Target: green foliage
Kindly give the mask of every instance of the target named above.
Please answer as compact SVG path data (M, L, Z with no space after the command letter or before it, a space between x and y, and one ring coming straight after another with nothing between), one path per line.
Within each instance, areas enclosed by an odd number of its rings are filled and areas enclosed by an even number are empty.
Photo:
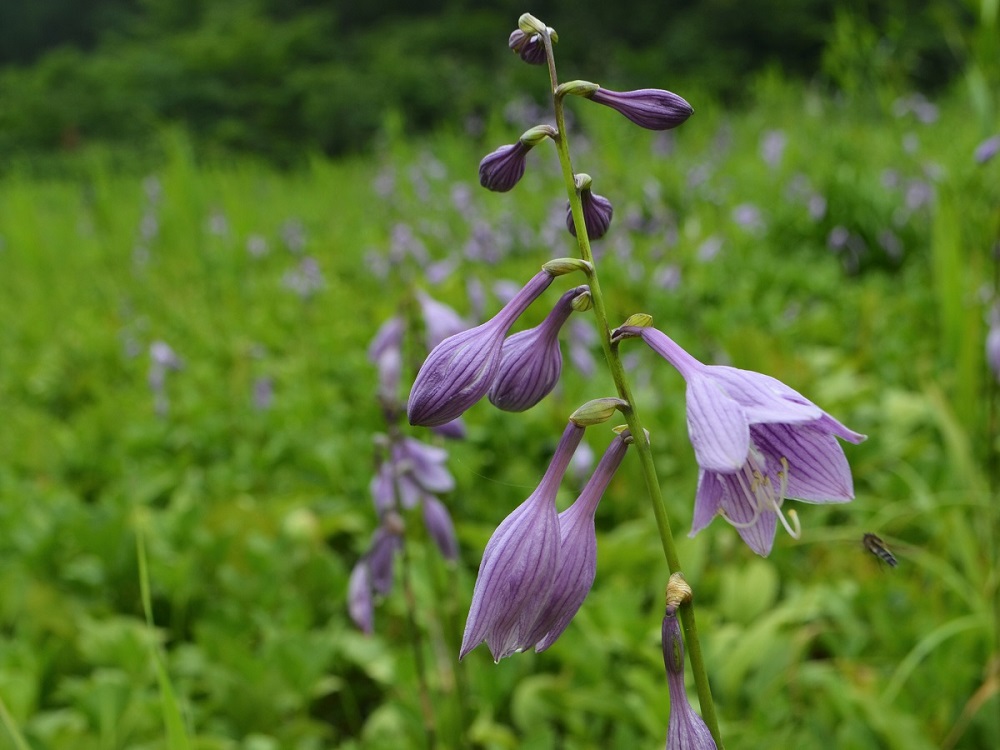
M547 258L571 254L552 152L540 145L517 189L500 197L477 190L458 208L455 195L475 186L477 158L521 131L497 116L480 146L448 133L417 143L390 126L377 157L335 164L318 158L285 175L248 160L198 162L186 137L169 130L155 147L162 159L145 182L88 151L61 180L10 172L0 189L0 529L0 696L9 715L0 732L18 731L33 748L403 748L427 745L413 649L426 659L440 746L511 748L662 746L668 706L658 643L666 567L630 456L598 511L599 553L597 584L566 633L544 654L520 654L494 666L484 648L455 660L478 557L493 528L536 484L569 411L610 391L607 376L566 371L558 393L522 416L477 406L468 414L469 440L450 449L458 487L447 501L458 526L463 562L452 569L418 538L409 543L409 573L422 640L414 645L406 600L399 587L379 605L373 638L353 632L344 609L347 578L375 523L368 495L372 435L381 428L365 347L402 292L371 272L404 221L437 260L468 247L481 223L504 253L474 273L480 281L523 280ZM998 161L977 167L970 156L982 134L960 101L944 101L934 123L849 107L769 74L754 86L758 106L735 115L693 91L694 118L671 138L638 133L614 112L575 101L577 159L617 211L603 250L602 279L615 317L644 310L698 357L773 373L871 437L849 451L858 499L845 506L798 506L804 538L779 537L770 559L756 559L722 521L688 540L696 467L685 437L681 380L639 347L629 355L687 577L695 591L699 624L725 735L731 747L861 748L990 747L1000 745L996 682L996 506L985 476L1000 446L987 428L980 296L997 230ZM184 366L165 375L166 408L159 411L149 385L149 345L168 342ZM216 73L233 60L205 36L176 49ZM325 286L302 298L286 285L305 254L317 260ZM891 571L861 549L863 532L878 532L901 562ZM826 246L836 226L865 239L867 251L849 259ZM432 293L469 315L465 279L449 277ZM906 212L906 186L919 179L931 185L930 202ZM766 162L759 153L771 130L787 138L782 157ZM273 404L256 409L253 388L265 376L273 385ZM901 255L880 253L877 237L889 228L901 239ZM281 54L260 50L261 81ZM600 452L611 436L597 427L586 441ZM246 25L244 59L261 29ZM826 200L823 215L809 215L814 193ZM519 326L538 322L541 304Z

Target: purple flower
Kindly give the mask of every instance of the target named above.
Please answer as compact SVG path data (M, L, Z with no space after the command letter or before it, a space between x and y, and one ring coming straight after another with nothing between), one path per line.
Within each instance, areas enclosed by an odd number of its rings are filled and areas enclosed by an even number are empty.
M384 520L384 524L376 529L369 551L366 556L370 581L373 590L382 595L386 595L391 591L393 578L393 565L395 556L401 545L402 521L395 513L389 513Z
M977 164L983 165L990 161L1000 150L1000 133L984 141L978 145L974 152L974 159Z
M528 34L517 28L510 34L508 45L511 50L520 55L521 59L530 64L537 65L544 65L547 61L546 51L540 34Z
M695 359L664 334L653 328L622 328L619 332L639 336L677 369L687 382L687 419L689 435L700 470L691 535L708 525L715 515L722 515L756 553L766 557L772 548L778 518L793 537L798 535L780 511L786 497L812 503L845 502L853 500L853 483L847 459L836 437L857 444L866 437L849 429L807 399L778 380L759 373L722 366L707 366Z
M374 607L373 595L368 565L363 557L354 567L349 578L348 589L348 613L355 625L363 632L370 635L373 631Z
M613 439L590 479L575 502L558 516L560 536L560 555L552 591L540 617L526 640L534 643L536 652L541 652L553 644L569 624L590 591L596 575L597 544L594 517L598 504L624 457L631 435L626 431Z
M431 350L447 338L467 329L469 324L449 306L434 299L419 289L416 295L422 311L425 326L427 350Z
M652 130L667 130L677 127L683 123L694 113L689 103L679 96L671 92L659 89L642 89L624 92L618 92L599 88L588 96L591 100L614 109L641 127Z
M479 400L489 389L499 369L504 338L511 327L520 315L551 283L554 277L543 269L493 318L479 326L447 338L431 351L421 368L411 391L408 407L409 424L435 427L455 419Z
M466 438L466 429L463 419L460 417L448 422L431 428L433 432L447 439L461 440Z
M1000 311L995 310L991 316L990 323L985 343L986 355L986 360L989 367L998 381L1000 383Z
M605 235L610 225L613 214L613 207L609 200L604 197L594 193L589 188L579 191L582 203L587 234L590 240L597 240ZM567 202L566 219L566 225L571 235L576 237L577 235L570 205Z
M582 438L585 429L570 423L565 430L550 465L535 491L499 525L485 548L476 583L460 651L460 659L485 640L496 661L533 645L528 639L536 622L547 607L558 567L560 550L560 530L555 501L560 483L575 449Z
M664 662L667 676L670 704L666 750L716 750L717 746L706 724L691 706L687 696L684 680L684 651L680 625L677 618L676 605L668 605L662 624L662 645Z
M456 560L458 556L458 546L454 526L448 510L442 502L434 496L427 495L423 497L422 506L424 520L428 533L443 556L448 560Z
M562 367L562 357L558 337L560 330L573 311L573 301L582 294L589 293L589 287L585 285L566 291L540 325L518 333L506 339L503 344L499 368L488 393L491 403L502 410L514 412L524 411L534 406L550 393L558 381Z
M500 147L483 158L479 166L479 176L481 185L489 190L497 192L506 192L512 189L523 176L526 165L526 155L533 145L528 145L519 140L518 142Z

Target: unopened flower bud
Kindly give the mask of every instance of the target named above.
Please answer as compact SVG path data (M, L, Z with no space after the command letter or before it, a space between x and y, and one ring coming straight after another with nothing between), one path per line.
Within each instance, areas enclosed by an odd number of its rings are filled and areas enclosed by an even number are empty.
M490 388L500 366L501 352L506 334L523 311L550 285L554 277L546 271L540 271L495 317L481 325L448 338L435 347L422 365L412 388L408 405L408 417L411 425L436 426L452 421L478 401Z
M553 389L561 373L562 357L558 339L559 331L572 312L573 299L582 294L589 294L589 287L581 286L568 291L563 295L543 322L537 327L523 331L508 338L503 344L500 367L489 392L489 399L497 407L506 411L523 411L536 405Z
M481 185L489 190L497 192L506 192L512 189L524 174L526 163L526 155L533 146L520 141L513 144L502 146L483 158L479 166L479 176Z
M659 89L642 89L624 92L618 92L600 88L588 96L591 100L616 110L641 127L652 130L667 130L679 126L693 114L693 108L681 97L671 92Z
M519 138L520 142L528 146L536 146L546 138L555 138L558 132L553 126L545 124L534 126L525 131Z
M596 240L604 236L609 228L613 214L613 208L609 200L593 192L589 189L583 189L580 193L584 216L584 222L589 239ZM577 236L576 228L572 214L571 205L567 202L566 215L566 225L571 235Z
M676 605L667 605L661 632L664 664L665 664L670 700L670 709L666 750L716 750L717 746L706 724L691 706L687 696L684 680L684 651L680 625L678 621Z
M607 397L592 400L579 407L570 417L570 421L580 426L587 427L605 422L613 416L616 410L624 410L628 408L628 402L619 398Z
M454 526L448 510L442 502L432 495L426 495L423 501L423 516L427 531L444 558L448 560L456 560L458 556L458 546Z
M508 43L509 48L520 56L522 60L529 64L538 65L544 65L547 61L547 57L544 43L540 35L536 33L526 33L520 29L516 29L511 33Z

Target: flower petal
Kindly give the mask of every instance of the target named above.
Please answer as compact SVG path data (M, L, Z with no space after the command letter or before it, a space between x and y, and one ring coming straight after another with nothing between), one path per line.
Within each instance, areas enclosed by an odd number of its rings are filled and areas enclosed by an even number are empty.
M726 366L709 366L704 369L725 391L728 395L745 409L749 424L760 423L781 422L792 423L819 419L824 413L820 408L793 389L776 379L760 373Z
M807 425L753 425L750 430L754 441L768 458L769 467L783 458L788 462L787 497L817 503L850 501L854 497L853 484L850 468L843 450L835 437Z
M727 520L731 522L745 543L757 554L766 557L771 551L776 531L777 515L773 510L760 509L758 516L754 517L757 504L754 498L749 497L741 481L742 473L718 475L719 479L725 488L721 504Z
M692 526L689 536L693 536L708 525L716 516L719 512L724 488L716 473L700 470L699 475Z
M749 425L744 411L736 401L731 398L710 378L695 375L689 378L687 386L687 422L689 435L699 466L705 470L725 473L737 471L746 461L750 444Z

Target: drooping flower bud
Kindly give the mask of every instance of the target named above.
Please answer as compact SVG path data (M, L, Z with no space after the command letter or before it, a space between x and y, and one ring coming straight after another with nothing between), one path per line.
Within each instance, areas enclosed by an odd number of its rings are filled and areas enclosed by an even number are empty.
M560 482L585 430L569 422L549 466L535 491L499 525L486 546L475 585L460 652L460 659L485 640L496 661L535 644L526 638L548 603L556 575L560 550L560 531L555 502Z
M643 89L621 92L600 88L589 96L591 100L614 109L641 127L652 130L667 130L679 126L693 114L693 109L688 102L681 97L669 91L658 89Z
M554 277L546 271L540 271L495 317L481 325L450 337L434 348L422 365L412 388L408 405L409 424L425 426L436 426L452 421L478 401L490 388L500 366L501 352L506 334L520 315L551 283Z
M593 193L589 186L580 190L580 195L584 216L585 227L590 240L597 240L605 235L611 223L613 214L613 207L609 200L604 197ZM573 218L570 204L567 201L566 216L566 226L572 236L577 237L576 227Z
M625 410L628 406L628 402L622 399L613 397L606 397L589 401L574 411L570 418L574 423L583 426L591 426L608 421L618 409Z
M500 147L483 158L479 166L479 178L482 186L492 191L499 192L506 192L512 189L524 174L526 163L526 154L533 147L522 142L518 142Z
M677 606L672 604L667 606L662 625L662 643L670 700L670 709L666 750L716 750L717 746L706 724L690 705L684 683L684 652L680 626L677 616Z
M563 295L543 322L538 326L513 335L504 341L499 369L488 394L490 402L504 411L520 412L533 407L551 392L558 380L562 370L562 356L558 338L559 331L573 311L572 303L575 298L583 294L589 294L589 286L583 285L568 291Z
M626 431L614 438L576 501L558 516L560 533L560 549L559 562L551 594L542 614L527 640L535 643L535 652L541 652L553 644L573 619L592 587L596 574L597 543L594 518L598 504L624 457L631 435Z
M499 147L481 160L479 167L480 182L483 187L496 192L506 192L512 189L522 177L525 170L527 153L532 148L546 138L556 137L556 129L549 125L538 125L527 130L521 135L516 143Z
M520 29L516 29L511 33L508 43L509 48L520 56L522 60L529 64L538 65L546 64L547 58L543 40L538 33L526 33Z
M374 604L368 564L363 557L356 564L351 573L348 584L348 613L355 625L363 632L370 635L373 631Z

